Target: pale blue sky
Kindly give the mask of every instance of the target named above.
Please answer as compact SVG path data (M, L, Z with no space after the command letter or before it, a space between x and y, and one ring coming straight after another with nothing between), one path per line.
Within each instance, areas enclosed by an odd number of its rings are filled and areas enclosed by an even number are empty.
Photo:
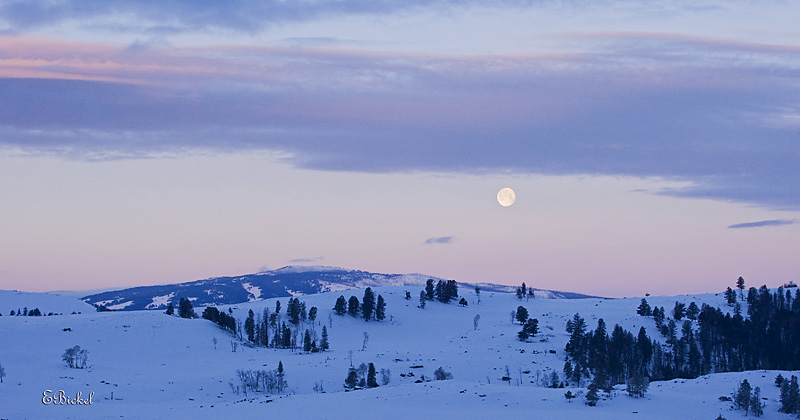
M85 289L188 281L211 276L239 274L300 262L386 272L420 272L468 282L489 281L608 295L718 291L741 275L759 285L797 281L800 135L800 31L795 27L800 6L782 2L642 2L616 0L589 3L560 1L468 2L241 2L198 6L195 2L0 2L0 198L0 287L28 290ZM502 209L493 198L506 185L517 190L518 203Z

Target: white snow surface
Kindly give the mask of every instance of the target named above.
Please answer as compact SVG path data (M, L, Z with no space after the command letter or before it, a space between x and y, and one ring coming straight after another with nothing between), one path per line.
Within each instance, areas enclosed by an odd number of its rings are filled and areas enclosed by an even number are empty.
M261 294L262 292L260 287L254 286L250 283L242 283L242 287L248 292L250 296L248 296L248 301L251 302L258 300L261 298Z
M479 305L473 290L460 290L470 306L429 302L425 309L418 309L418 290L412 290L413 300L404 300L406 286L372 288L387 300L387 320L378 322L331 314L338 292L304 296L301 300L320 309L314 329L319 335L324 324L329 328L331 351L319 353L238 346L236 353L231 351L233 337L204 319L183 319L156 311L94 312L92 307L76 299L44 294L26 294L24 302L16 292L0 291L0 338L0 363L8 374L0 386L0 419L110 419L129 418L144 419L305 418L324 419L488 419L712 419L720 415L729 419L743 418L743 413L730 411L731 403L719 401L719 396L729 396L742 378L761 388L766 404L764 419L786 419L787 415L779 413L778 390L772 383L779 372L788 378L792 372L758 371L707 375L696 379L653 382L645 399L629 398L618 385L614 398L600 401L597 407L587 407L579 397L569 404L563 396L566 389L548 389L536 382L554 370L561 372L567 335L563 326L576 313L580 313L592 329L602 317L610 330L617 323L635 334L643 324L651 338L659 338L652 320L635 314L640 298L563 300L543 299L519 300L509 293L482 293ZM282 395L234 395L228 382L236 382L236 369L274 369L282 361L290 391ZM373 362L377 369L391 369L391 384L372 389L344 392L343 385L350 362L349 350L354 364ZM523 343L515 337L521 326L510 321L510 313L521 304L540 322L540 332L533 342ZM94 393L92 405L72 406L43 405L42 398L45 390L64 390L67 395ZM675 301L713 304L727 310L722 294L647 298L651 306L673 307ZM9 317L7 312L19 305L67 313L81 307L84 314L47 317ZM60 358L66 349L77 345L88 351L88 369L69 369ZM260 315L266 306L273 312L277 299L285 309L286 297L229 306L241 321L250 309ZM440 366L453 374L453 380L414 383L422 375L432 378L434 370ZM327 393L317 394L312 388L320 381ZM364 331L370 335L366 350L361 352ZM353 289L344 294L363 297L363 290ZM509 368L511 383L499 380ZM472 328L475 315L481 315L477 331ZM585 392L585 388L570 388L574 393Z
M168 306L171 299L175 296L175 292L172 292L167 295L157 296L152 298L152 302L144 307L148 309L153 309L160 308Z

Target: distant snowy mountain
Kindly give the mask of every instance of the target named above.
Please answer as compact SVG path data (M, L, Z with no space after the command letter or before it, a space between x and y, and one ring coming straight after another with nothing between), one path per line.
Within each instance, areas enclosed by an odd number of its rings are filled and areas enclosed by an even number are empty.
M231 304L256 301L269 298L316 294L324 292L334 292L358 288L389 286L423 287L428 278L438 282L441 278L419 274L383 274L325 266L287 266L280 269L239 276L219 277L179 284L137 287L94 294L81 298L85 302L95 305L102 305L114 310L164 309L171 303L176 307L181 298L190 299L195 306ZM535 290L536 298L572 299L593 297L582 294L544 290ZM479 283L481 290L488 292L513 292L517 287L483 283ZM474 288L475 285L463 283L462 287Z

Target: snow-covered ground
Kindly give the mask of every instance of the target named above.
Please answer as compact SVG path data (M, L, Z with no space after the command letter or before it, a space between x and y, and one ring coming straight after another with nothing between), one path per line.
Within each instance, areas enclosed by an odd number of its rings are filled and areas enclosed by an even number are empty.
M317 306L320 310L314 328L319 335L324 324L329 328L331 351L318 353L239 346L232 352L232 337L207 320L170 317L159 311L99 312L77 299L61 296L0 291L0 363L8 374L0 386L0 419L99 419L112 418L171 419L175 418L212 419L243 417L338 419L471 418L674 419L714 419L720 414L729 420L745 416L718 398L729 395L744 377L766 397L765 419L790 418L778 412L778 390L773 383L778 372L787 377L791 372L761 371L710 375L691 380L653 382L645 399L633 399L619 389L614 398L600 402L597 407L587 407L582 397L567 403L563 389L549 389L538 384L554 370L560 373L564 362L565 322L579 312L592 330L602 316L610 329L618 323L635 334L643 324L651 337L658 337L652 318L639 317L635 312L641 298L564 300L560 299L519 300L511 293L482 293L479 305L473 290L461 288L470 306L429 302L424 310L417 307L420 288L396 286L372 288L387 299L387 320L370 322L331 313L338 295L363 297L363 289L301 297L308 307ZM275 369L282 360L290 390L285 395L234 394L228 382L236 382L236 369ZM373 362L377 369L391 369L391 384L373 389L344 392L343 384L350 364L350 350L353 364ZM511 322L511 313L521 304L540 322L540 332L533 343L522 343L515 337L521 326ZM67 395L94 393L92 405L43 405L42 398L45 390L64 390ZM724 306L723 295L706 295L647 298L651 306L663 306L670 311L676 300ZM60 357L66 349L77 345L88 351L88 369L69 369ZM265 306L274 311L275 299L232 305L236 317L243 320L250 308L259 315ZM65 315L48 317L10 317L8 312L24 306ZM431 379L438 366L453 374L453 380L415 383L422 375ZM326 393L315 393L314 385L320 382ZM474 315L480 315L477 330L473 329ZM363 352L364 331L370 337ZM412 300L404 300L406 289L411 292ZM512 381L501 381L508 370Z

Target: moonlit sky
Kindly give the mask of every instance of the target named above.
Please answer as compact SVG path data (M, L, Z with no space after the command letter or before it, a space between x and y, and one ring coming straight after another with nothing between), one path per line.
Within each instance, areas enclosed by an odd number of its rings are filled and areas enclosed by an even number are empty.
M420 1L345 0L200 2L185 0L24 1L0 1L0 288L31 291L82 290L183 282L214 276L243 274L290 265L327 265L387 273L421 273L468 282L492 282L613 296L718 292L743 275L748 286L775 286L800 277L800 4L782 1ZM517 203L505 209L495 199L503 186L516 190Z

